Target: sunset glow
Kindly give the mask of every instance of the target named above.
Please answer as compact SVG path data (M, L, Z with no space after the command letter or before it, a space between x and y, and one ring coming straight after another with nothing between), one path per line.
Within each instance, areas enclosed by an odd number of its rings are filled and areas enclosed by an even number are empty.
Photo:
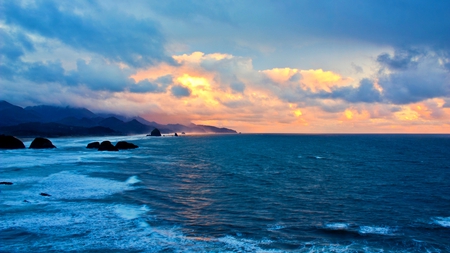
M406 43L398 44L396 35L391 35L393 40L379 41L366 34L366 29L354 34L341 33L319 24L315 33L277 27L267 27L271 32L279 31L279 39L260 31L256 21L250 19L240 27L229 9L223 7L227 18L217 19L200 10L194 11L195 21L155 11L140 12L151 7L134 3L129 11L137 15L121 15L122 4L114 2L114 8L107 8L105 3L99 3L99 8L111 11L100 14L114 16L129 26L117 32L110 31L100 22L90 22L98 25L74 31L71 38L55 29L55 35L47 35L44 22L32 24L9 15L0 24L5 43L2 59L3 69L0 98L22 106L41 104L84 107L96 112L110 112L143 117L150 121L165 123L191 123L227 126L241 132L290 132L294 133L339 132L424 132L450 133L450 74L447 47L437 49L414 41L415 37ZM15 4L11 2L4 7L21 13L30 20L37 18L31 13L57 11L61 16L68 15L80 25L91 26L83 19L96 20L95 15L72 11L71 4L57 2L46 5ZM441 37L428 34L431 45L440 45ZM300 25L285 22L283 25L293 28L301 27L302 20L293 19ZM402 25L394 23L398 33L402 32ZM84 36L83 31L92 31L91 38ZM362 19L362 23L370 26L370 20ZM419 34L421 23L414 23ZM107 35L100 32L109 31Z

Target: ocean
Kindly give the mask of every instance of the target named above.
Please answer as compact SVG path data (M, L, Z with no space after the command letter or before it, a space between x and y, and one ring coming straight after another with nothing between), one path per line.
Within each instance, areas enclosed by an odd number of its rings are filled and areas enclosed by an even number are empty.
M157 137L135 136L114 137L56 138L51 139L57 149L49 150L0 150L0 181L12 182L14 185L0 185L0 252L59 252L63 251L86 252L450 252L450 135L300 135L278 134L237 134L233 135L185 135L178 137ZM123 140L139 145L139 149L114 152L102 152L85 148L90 141ZM44 192L51 196L40 196Z

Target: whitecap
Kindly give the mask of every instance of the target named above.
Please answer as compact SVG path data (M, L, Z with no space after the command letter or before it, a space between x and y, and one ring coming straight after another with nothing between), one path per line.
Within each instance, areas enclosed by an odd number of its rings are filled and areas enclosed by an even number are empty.
M268 226L267 230L269 231L273 231L280 230L285 228L285 226L278 224L274 224L276 225L272 225Z
M367 226L360 226L359 233L362 234L369 234L388 235L393 235L395 230L395 229L388 227Z
M347 230L349 227L350 226L346 223L327 223L329 224L325 224L325 228L332 230Z
M126 205L116 205L114 211L116 213L122 218L128 220L130 220L138 218L142 215L151 210L145 205L139 208L134 206Z
M35 187L32 187L27 194L34 195L44 192L50 194L52 199L97 199L106 197L106 196L121 192L134 189L128 182L122 182L101 178L91 177L84 175L71 173L71 172L64 171L54 174L52 174L38 182Z
M141 182L137 176L132 176L126 180L126 184L135 184Z
M435 217L433 220L434 223L441 226L449 228L450 226L450 217Z

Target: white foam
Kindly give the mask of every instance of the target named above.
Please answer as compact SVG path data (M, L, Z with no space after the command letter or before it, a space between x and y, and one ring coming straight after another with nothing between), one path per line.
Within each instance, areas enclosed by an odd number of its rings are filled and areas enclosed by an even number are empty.
M360 226L359 233L362 234L369 234L388 235L393 235L395 231L395 229L388 227L367 226Z
M234 252L284 252L280 250L265 250L258 246L259 245L271 244L273 241L267 239L261 240L260 241L248 239L240 238L236 238L232 236L227 236L219 238L216 240L218 241L225 244L224 246L228 249L233 251Z
M137 176L133 176L131 177L126 180L127 185L128 184L135 184L141 182L141 180L139 180Z
M116 205L114 211L116 213L122 218L128 220L130 220L138 218L143 214L151 210L145 205L139 208L133 207L135 206L123 205Z
M40 235L31 244L24 244L16 240L2 242L2 250L9 251L29 252L36 251L66 251L70 249L74 251L90 251L94 250L101 251L114 251L121 250L155 252L165 250L182 252L179 249L189 249L197 247L196 242L187 239L176 227L161 227L155 228L148 225L146 216L149 209L145 206L139 206L123 204L118 205L102 203L82 202L65 202L61 201L44 206L45 211L31 211L26 213L6 212L0 218L0 230L13 229L21 230Z
M327 223L329 224L325 224L325 228L332 230L347 230L349 227L349 225L345 223Z
M450 226L450 217L435 217L433 220L435 224L445 227L449 228Z
M285 228L285 226L279 224L275 224L275 225L268 226L267 230L270 231L280 230Z

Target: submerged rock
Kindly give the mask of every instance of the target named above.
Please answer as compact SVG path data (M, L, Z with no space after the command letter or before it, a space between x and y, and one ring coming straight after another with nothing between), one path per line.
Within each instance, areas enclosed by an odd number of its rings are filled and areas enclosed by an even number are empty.
M0 149L21 149L25 148L25 146L22 141L18 139L13 136L7 135L0 135Z
M0 182L0 185L11 185L14 183L10 182Z
M40 193L41 197L42 196L50 197L52 195L45 193Z
M161 136L161 132L156 128L153 130L152 131L150 135L146 135L149 136Z
M119 151L118 148L117 148L113 145L112 145L110 141L103 141L100 145L98 149L98 151Z
M91 142L93 143L89 143L86 148L93 149L98 149L100 147L100 143L98 142Z
M123 149L133 149L138 148L138 146L132 143L129 143L125 141L119 141L115 146L116 148L120 150Z
M51 141L45 138L39 137L38 137L34 139L32 143L31 143L29 148L32 149L43 149L52 148L56 148L52 143Z

